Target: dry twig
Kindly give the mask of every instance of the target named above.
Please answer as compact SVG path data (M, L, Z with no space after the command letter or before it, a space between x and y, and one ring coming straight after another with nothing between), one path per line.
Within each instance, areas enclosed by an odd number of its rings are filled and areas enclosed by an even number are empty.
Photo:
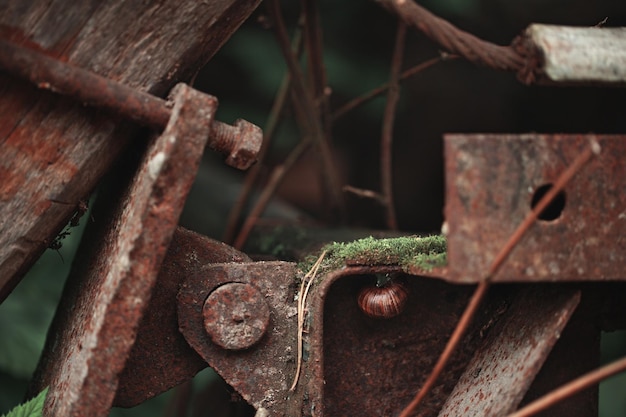
M343 217L345 210L338 173L333 162L332 149L323 121L316 99L312 91L308 88L304 75L299 65L297 58L290 47L286 28L282 14L279 0L271 0L268 4L268 11L274 23L274 27L277 40L286 62L292 79L293 94L292 95L295 112L304 132L304 136L309 136L319 149L322 168L321 172L325 190L328 194L331 208L338 210ZM311 16L305 16L305 22L311 20ZM317 46L308 46L308 49L316 50Z
M390 86L387 93L387 100L384 112L382 127L381 141L380 170L382 193L385 205L386 219L387 227L391 230L397 230L398 228L393 195L393 179L392 174L393 168L392 164L393 154L393 129L395 118L395 114L400 95L399 86L399 76L403 59L406 34L406 24L398 19L398 24L393 55L391 65L391 71L389 83Z
M530 417L575 394L611 376L626 370L626 357L625 357L599 368L571 381L541 397L515 412L507 417Z
M263 163L272 138L277 127L290 89L291 82L291 78L287 72L282 81L274 100L266 125L263 130L263 142L258 157L258 162L250 170L246 176L242 189L233 207L230 211L223 238L223 242L232 243L235 238L235 234L238 222L255 184L256 184L264 166ZM301 31L297 30L294 36L292 44L297 56L299 56L302 42Z
M273 170L267 185L264 188L262 193L247 217L232 246L237 249L242 249L249 235L259 218L262 214L274 193L282 181L285 175L298 160L302 155L306 149L310 146L311 142L308 138L304 138L291 152L283 164L276 166Z
M336 120L342 117L350 111L387 91L390 87L390 83L388 82L354 99L343 105L333 113L332 118ZM417 65L405 71L400 75L399 80L402 81L417 74L430 67L440 62L458 58L458 56L442 53L439 57L433 58Z

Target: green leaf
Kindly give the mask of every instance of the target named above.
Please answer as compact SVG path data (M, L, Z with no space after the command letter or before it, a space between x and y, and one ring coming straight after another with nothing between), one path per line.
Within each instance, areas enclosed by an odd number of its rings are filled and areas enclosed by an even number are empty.
M17 406L13 409L7 414L1 417L41 417L43 414L43 407L44 403L48 390L47 386L42 392L32 399L28 401L23 404Z

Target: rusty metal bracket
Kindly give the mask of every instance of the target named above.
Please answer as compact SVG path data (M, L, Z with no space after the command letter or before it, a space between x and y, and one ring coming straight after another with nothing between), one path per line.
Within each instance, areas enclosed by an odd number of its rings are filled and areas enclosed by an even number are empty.
M411 398L414 388L424 381L472 291L470 287L447 284L439 280L408 276L402 278L410 297L405 311L395 318L385 320L370 318L360 310L357 301L359 291L365 286L373 285L373 273L402 273L399 266L357 266L347 267L320 277L313 283L306 309L308 313L304 333L302 373L294 391L288 391L297 367L297 326L296 301L298 273L294 264L282 262L211 264L188 276L181 288L178 298L178 317L180 329L190 346L254 407L273 416L325 416L355 414L393 415ZM487 332L500 315L502 299L497 297L485 306L463 348L454 358L449 371L443 377L436 395L429 399L425 406L427 410L438 410L443 404ZM267 327L259 314L260 309L251 307L266 302L271 314ZM219 321L205 312L207 308L213 308L216 298L221 305ZM246 337L251 330L264 329L263 336L256 342L250 343ZM249 290L243 298L233 299L236 284ZM217 321L221 327L219 332L213 331Z
M516 281L625 280L626 259L623 255L626 251L626 165L622 162L626 152L626 137L619 135L455 135L445 135L446 183L446 217L448 228L448 279L457 282L475 282L481 279L502 246L532 208L534 203L551 185L562 171L593 141L598 153L578 174L526 234L493 278L494 282Z
M296 413L290 401L300 401L288 393L289 383L296 370L296 338L297 320L295 296L296 292L296 265L288 262L256 262L252 263L232 263L209 265L189 275L182 285L178 297L178 321L182 334L193 349L255 408L266 411L273 416L295 416L301 414ZM269 311L269 322L262 312L266 307ZM253 331L257 336L253 340L249 336Z
M397 265L347 266L318 277L311 286L303 336L303 358L301 375L294 391L288 390L297 366L296 296L301 276L294 264L282 262L220 263L201 267L185 279L178 296L178 319L181 332L191 347L252 405L265 416L396 415L427 377L471 294L471 287L422 277L404 275ZM535 386L535 377L544 364L561 363L550 353L580 301L580 292L572 287L537 284L533 287L505 286L494 287L468 332L460 349L455 353L435 388L417 411L418 415L460 415L470 410L478 415L502 415L502 410L513 410L526 393L542 393L551 386L544 376ZM375 284L375 274L394 274L401 280L409 295L406 310L391 319L373 319L360 310L357 300L362 288ZM581 317L586 323L598 319L598 308L589 310ZM270 313L268 325L259 313L258 303L266 303ZM476 404L465 403L480 398L464 394L469 389L481 391L483 396ZM249 330L261 331L262 337L248 340ZM205 310L214 308L217 299L219 320ZM232 298L239 287L246 288L244 297ZM595 366L587 361L584 366Z
M172 92L173 107L172 116L163 134L151 143L130 185L114 210L111 221L100 220L106 229L105 234L92 253L83 254L68 280L65 294L53 322L32 387L35 392L48 386L49 390L44 407L44 415L83 416L107 416L114 398L119 374L123 370L127 356L134 342L138 325L148 301L164 256L173 234L187 194L194 179L211 127L217 101L180 83Z
M188 344L179 330L176 302L177 294L180 286L185 279L210 264L225 262L251 262L248 256L221 242L216 241L178 226L175 232L154 286L150 300L139 326L135 342L120 376L114 406L131 407L139 404L191 378L199 371L209 365Z

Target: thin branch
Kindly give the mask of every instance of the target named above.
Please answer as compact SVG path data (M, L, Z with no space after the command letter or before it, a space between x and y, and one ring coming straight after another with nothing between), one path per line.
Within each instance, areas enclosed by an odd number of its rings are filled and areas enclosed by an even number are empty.
M301 370L303 351L303 339L306 301L309 289L317 274L319 268L327 252L323 251L309 271L306 274L303 278L300 286L297 311L298 316L297 327L297 366L292 385L288 391L294 391L298 382Z
M278 44L282 52L293 80L294 106L299 119L303 124L304 136L310 136L320 151L324 189L329 194L331 207L338 209L343 218L345 210L339 177L333 161L331 146L328 139L325 135L325 131L316 101L311 91L306 88L306 81L296 57L289 46L288 36L282 14L279 0L271 0L268 4L268 12L272 18Z
M379 204L384 205L385 203L384 196L379 193L372 190L359 188L348 185L343 186L343 192L348 192L355 195L359 197L372 199L379 203Z
M401 413L399 417L409 417L432 388L445 367L449 359L455 351L465 332L469 326L489 287L489 281L481 281L478 285L473 294L471 299L453 332L433 369L422 387L412 401Z
M350 111L387 91L390 87L390 83L387 82L352 100L342 106L333 113L332 118L335 121L342 117ZM399 80L402 81L417 74L430 67L440 62L458 58L458 56L442 53L439 57L433 58L417 65L405 71L400 75Z
M283 110L290 90L291 78L287 71L281 82L268 117L268 120L263 130L263 142L258 157L258 162L250 170L246 176L237 200L230 211L223 237L223 241L227 243L232 243L235 237L237 225L251 193L264 167L263 163L272 138L278 125ZM292 47L296 51L296 55L300 55L302 43L302 34L300 30L297 30L292 41Z
M588 147L579 155L557 179L550 191L546 193L511 235L492 262L485 276L481 281L448 342L431 373L422 387L411 402L401 413L399 417L407 417L411 415L430 390L440 375L470 324L480 302L489 286L490 281L495 274L530 227L537 219L539 215L565 187L569 182L591 158L601 152L600 146L595 140L591 140Z
M397 230L398 228L393 195L393 177L392 173L393 169L392 163L393 157L393 130L395 118L395 114L400 95L399 86L399 76L404 55L406 32L406 24L398 19L398 24L391 66L391 71L386 105L383 118L381 140L380 169L382 193L385 202L386 220L387 227L391 230Z
M625 357L597 369L579 377L539 398L515 412L509 415L509 417L530 417L577 393L606 379L615 374L626 371L626 357Z
M234 248L241 250L254 226L264 211L271 198L282 181L284 176L297 161L304 152L311 144L311 140L307 138L303 138L291 152L284 162L280 165L275 167L268 182L252 210L247 217L233 245Z
M305 40L305 46L307 53L307 58L308 70L311 82L313 95L316 101L321 104L325 96L324 91L327 85L327 80L323 57L322 38L322 33L319 19L318 0L302 0L301 2L305 18L304 24Z

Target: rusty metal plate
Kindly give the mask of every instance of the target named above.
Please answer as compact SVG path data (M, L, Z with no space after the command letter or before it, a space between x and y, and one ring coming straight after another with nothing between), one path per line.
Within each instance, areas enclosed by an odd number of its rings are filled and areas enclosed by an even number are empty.
M504 316L490 333L484 344L476 353L449 397L439 415L441 417L472 416L495 417L506 415L515 410L548 356L580 300L580 291L534 287L521 291Z
M255 262L251 263L235 263L208 265L188 276L182 285L178 297L178 319L181 332L191 347L236 390L263 415L280 416L295 416L300 414L291 408L288 389L296 369L296 340L297 316L295 296L297 289L295 264L286 262ZM257 318L255 311L249 310L242 314L238 314L242 301L250 301L254 306L259 302L258 297L253 296L244 300L221 296L223 307L230 302L233 308L222 308L223 320L219 320L224 329L218 337L225 338L215 343L206 331L203 310L206 301L216 288L227 289L233 282L250 288L253 294L259 293L265 301L270 312L269 322L265 327L263 336L252 344L236 329L242 324L250 323L250 327L259 327L254 324ZM226 349L220 346L234 346L234 349ZM291 398L298 403L302 399Z
M495 282L513 281L626 280L626 167L626 137L614 135L466 135L452 134L445 136L446 200L445 216L448 226L448 264L447 279L458 282L476 282L484 277L496 255L528 213L544 186L549 186L593 140L602 148L574 177L565 188L560 200L537 221L532 225L493 278Z
M217 103L215 99L180 84L172 93L174 104L171 120L163 133L150 144L130 185L119 202L110 221L100 220L106 229L106 234L96 245L94 252L79 259L68 281L63 299L56 314L33 385L36 391L48 386L49 390L44 407L44 415L59 416L107 416L114 398L120 373L135 339L138 325L148 301L160 267L173 234L187 194L193 182L210 130Z

